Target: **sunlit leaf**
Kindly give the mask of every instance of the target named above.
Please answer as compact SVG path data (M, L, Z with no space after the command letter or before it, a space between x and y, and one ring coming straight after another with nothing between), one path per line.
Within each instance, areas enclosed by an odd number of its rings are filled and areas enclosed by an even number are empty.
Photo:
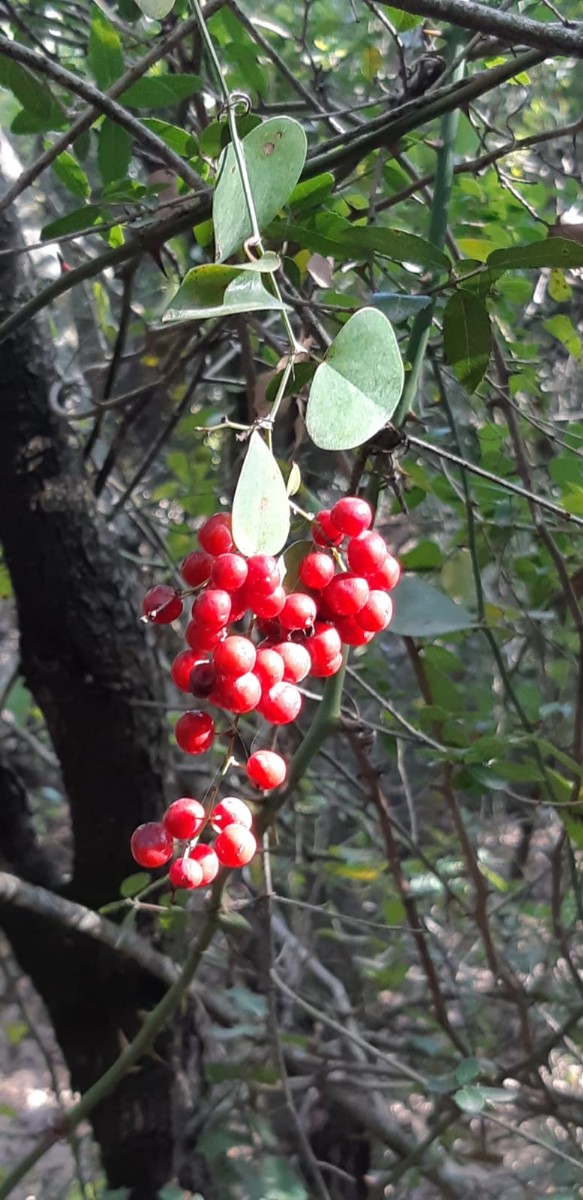
M172 106L187 98L200 89L202 82L200 76L187 74L165 74L145 76L133 83L121 96L122 103L128 107L147 108L158 108Z
M231 314L267 310L283 311L288 308L264 286L261 277L261 262L256 264L244 264L234 267L217 264L208 264L192 269L186 276L181 286L163 315L163 321L204 319Z
M276 460L261 435L255 430L251 436L247 452L234 495L232 514L233 539L240 552L246 555L261 554L277 555L286 542L290 524L290 507L284 479Z
M123 72L124 62L121 41L118 33L99 7L95 3L91 9L91 19L87 58L87 62L93 76L99 88L106 91Z
M469 392L473 392L484 376L490 359L492 336L489 316L484 306L478 298L462 288L453 293L446 306L443 319L444 352L446 360L453 369L459 381Z
M524 245L495 250L488 258L488 266L497 269L522 269L552 267L566 268L583 266L583 246L570 239L562 237L552 237Z
M135 0L135 2L144 15L153 20L160 20L167 16L174 6L175 0Z

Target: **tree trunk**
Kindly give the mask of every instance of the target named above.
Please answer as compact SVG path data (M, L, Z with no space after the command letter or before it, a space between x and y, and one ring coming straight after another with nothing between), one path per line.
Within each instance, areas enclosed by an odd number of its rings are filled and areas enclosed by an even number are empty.
M67 423L54 414L49 404L50 368L42 323L27 323L0 347L0 536L18 607L21 661L24 678L44 716L60 765L70 810L73 835L73 876L62 892L93 908L117 896L120 881L132 871L128 840L137 823L158 817L162 809L165 733L158 709L138 702L160 700L159 673L139 618L139 585L119 558L94 501L77 442ZM139 1026L143 1013L159 999L162 985L137 968L121 963L115 954L73 932L53 928L39 917L3 908L0 915L17 957L46 1002L76 1090L83 1091L101 1075ZM178 1173L187 1187L201 1186L196 1170L180 1166L188 1157L180 1129L187 1127L187 1113L199 1105L201 1070L192 1013L186 1013L161 1035L154 1052L94 1111L93 1124L110 1185L132 1187L135 1200L150 1200L160 1186ZM0 314L5 315L25 299L26 282L22 256L0 258ZM31 847L24 788L18 804L18 780L4 773L4 789L22 831L14 829L5 853ZM0 250L10 250L18 244L15 221L3 214L0 219ZM29 877L42 870L25 852L13 866ZM181 1119L174 1099L180 1093Z

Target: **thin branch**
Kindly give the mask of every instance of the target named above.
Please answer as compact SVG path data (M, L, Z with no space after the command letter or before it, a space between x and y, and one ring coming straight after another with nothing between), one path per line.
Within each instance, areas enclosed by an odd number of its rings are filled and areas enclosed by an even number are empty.
M446 22L481 34L487 37L498 37L514 45L526 45L540 49L551 55L563 55L583 57L583 22L573 22L570 29L564 24L544 23L521 16L512 15L470 0L399 0L398 7L401 11ZM380 0L381 5L389 0Z

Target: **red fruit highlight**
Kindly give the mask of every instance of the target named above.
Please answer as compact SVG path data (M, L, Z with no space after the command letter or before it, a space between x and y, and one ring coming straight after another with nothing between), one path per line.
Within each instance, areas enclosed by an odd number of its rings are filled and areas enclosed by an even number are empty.
M367 531L349 540L347 552L348 562L352 570L357 574L367 575L376 572L387 557L388 552L386 544L381 535L374 531Z
M255 595L269 596L281 583L281 572L276 559L268 555L254 555L247 560L248 572L247 578L250 594Z
M202 878L199 886L205 886L211 883L218 873L220 866L219 860L214 850L211 846L204 844L199 844L189 851L188 858L193 860L200 866L202 873Z
M330 510L323 509L316 516L312 523L311 530L312 538L317 545L323 547L332 545L336 546L340 544L344 538L344 534L337 528L332 519Z
M164 828L174 838L181 840L189 840L198 835L204 824L206 817L204 806L196 799L183 797L173 802L167 809L163 819Z
M277 643L274 649L282 658L284 665L283 681L293 683L299 683L308 675L311 669L311 657L305 644L291 642Z
M244 826L246 829L250 829L252 824L252 813L244 801L236 797L226 797L213 808L211 819L212 827L219 832L233 824Z
M323 589L333 578L335 571L335 565L333 560L328 554L321 552L314 552L306 556L302 561L299 568L299 576L302 583L306 586L315 590Z
M174 849L173 839L161 823L155 822L150 822L139 825L131 836L130 844L132 856L138 865L148 868L157 868L166 864L171 857Z
M185 638L189 646L201 656L210 653L224 636L224 628L212 629L203 628L196 620L191 620L188 624L185 633Z
M392 555L388 553L385 559L378 569L375 573L367 576L370 589L379 589L390 590L396 586L399 581L401 574L401 567L399 561Z
M253 670L256 660L256 649L252 642L246 637L238 635L231 635L217 645L213 655L213 662L220 675L239 677Z
M197 625L205 629L220 629L228 624L231 612L231 599L229 593L222 589L208 588L198 595L193 606L192 615Z
M257 844L254 835L247 829L240 825L230 825L220 833L215 842L214 847L217 856L222 865L231 868L242 867L250 862L257 850Z
M370 504L364 499L357 497L344 497L335 504L331 511L331 519L338 529L344 534L351 537L356 536L369 529L372 523L373 513Z
M293 684L281 683L275 685L267 692L262 695L258 709L262 716L269 722L277 725L290 723L298 717L302 704L302 695Z
M343 616L352 616L362 608L368 599L369 587L365 579L347 572L336 575L323 593L323 599L328 608L336 615Z
M189 587L194 588L208 581L210 577L213 558L204 551L194 551L184 559L180 568L181 575L185 582Z
M282 628L289 631L304 630L313 626L317 615L316 604L312 597L300 592L289 594L279 615L279 620Z
M307 639L304 644L310 655L312 664L312 674L318 677L324 677L330 673L327 669L328 665L341 655L342 647L341 640L335 624L316 622L313 636Z
M230 552L234 546L231 530L231 515L226 513L217 513L207 519L198 531L198 540L200 545L209 555L216 556Z
M286 601L286 594L284 588L280 585L275 588L269 595L250 594L249 589L247 587L248 602L251 609L257 616L263 619L272 619L276 617L281 613Z
M389 595L383 590L371 590L366 604L356 615L355 620L357 624L367 631L376 633L388 627L393 613L393 604Z
M243 586L247 578L248 572L247 561L240 555L233 552L222 554L215 559L212 565L211 578L215 587L231 593Z
M244 714L251 711L257 707L261 698L261 686L256 676L252 673L247 673L235 678L226 676L219 676L215 687L210 697L211 701L221 708L238 715Z
M374 633L365 630L358 624L354 616L338 618L337 626L340 637L344 644L352 646L358 646L366 644L374 638Z
M335 675L341 669L343 662L343 655L341 653L331 659L323 661L312 666L311 674L317 678L326 678Z
M262 691L267 691L275 684L281 682L284 676L284 663L280 654L273 648L260 646L257 651L256 661L253 670L261 685Z
M263 790L270 790L279 786L284 782L287 774L287 765L284 759L274 751L260 750L251 755L247 763L246 769L249 780Z
M181 749L187 753L195 755L203 753L210 748L214 735L214 722L208 713L196 710L192 710L184 713L179 719L175 728L175 735L177 743Z
M143 615L149 622L157 624L169 624L178 618L183 610L183 603L181 598L175 590L167 585L161 584L150 588L143 599L142 608Z
M171 865L169 869L169 876L170 882L173 888L184 889L192 889L201 886L203 882L203 873L202 866L197 862L191 859L189 855L175 860Z
M180 652L173 661L170 670L172 679L176 687L181 691L186 692L190 691L190 675L196 663L200 661L200 655L196 652L192 650L186 650Z

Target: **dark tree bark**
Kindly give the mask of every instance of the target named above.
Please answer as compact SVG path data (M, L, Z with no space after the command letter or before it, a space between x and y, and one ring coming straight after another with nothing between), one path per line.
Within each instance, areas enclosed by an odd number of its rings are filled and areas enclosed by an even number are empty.
M0 536L18 608L23 676L44 716L59 762L70 808L73 837L73 876L63 893L93 908L117 896L120 881L132 871L128 840L136 824L160 815L163 805L165 734L158 710L135 702L161 699L155 659L139 619L139 586L119 557L95 504L75 435L49 408L50 367L47 337L39 321L10 336L0 347ZM36 916L3 908L0 917L23 969L29 974L46 1003L76 1089L84 1091L118 1055L125 1039L133 1036L145 1011L161 997L161 984L105 948L56 928ZM130 1185L136 1200L150 1200L161 1185L178 1173L189 1187L202 1186L195 1167L185 1168L187 1116L200 1103L200 1055L191 1012L162 1034L152 1055L95 1111L93 1123L110 1186ZM28 824L25 793L8 769L2 779L10 807L10 835L4 837L4 856L19 873L38 876L39 862ZM24 299L23 256L0 259L0 311L4 317ZM12 249L18 242L16 223L3 214L0 220L0 249Z

